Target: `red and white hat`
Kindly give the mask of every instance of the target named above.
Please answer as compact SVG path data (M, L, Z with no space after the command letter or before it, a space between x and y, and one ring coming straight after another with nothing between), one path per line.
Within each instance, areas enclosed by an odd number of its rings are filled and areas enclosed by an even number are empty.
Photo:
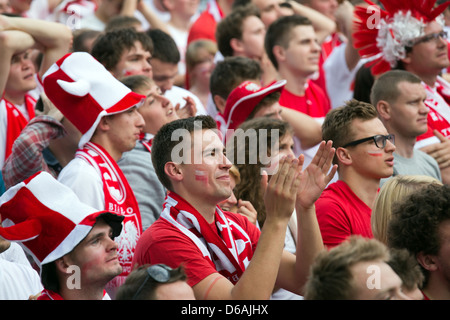
M227 129L235 129L247 119L256 106L263 98L272 93L283 89L286 83L286 80L280 80L267 85L269 86L262 87L255 83L250 81L244 81L230 93L227 99L224 113L224 117L227 125Z
M79 144L80 148L90 140L100 120L104 116L122 112L132 107L141 105L146 97L133 92L118 80L99 62L88 53L84 52L74 52L64 56L50 67L44 75L42 80L45 92L47 96L50 100L62 113L82 134Z
M435 7L436 0L379 0L380 4L383 6L384 10L369 0L365 0L369 5L359 5L355 7L354 16L354 47L359 50L359 54L363 58L371 59L367 66L372 66L371 70L374 75L378 75L396 67L398 61L406 57L406 47L412 46L414 40L424 35L424 27L430 22L435 20L444 25L443 19L440 16L450 3L449 1Z
M23 249L31 255L39 266L56 260L70 252L87 236L99 217L103 218L112 227L114 236L118 236L122 229L123 216L105 211L100 211L82 203L71 189L59 182L47 172L39 172L28 179L8 189L0 198L0 215L2 219L2 227L0 227L0 236L7 240L19 242Z

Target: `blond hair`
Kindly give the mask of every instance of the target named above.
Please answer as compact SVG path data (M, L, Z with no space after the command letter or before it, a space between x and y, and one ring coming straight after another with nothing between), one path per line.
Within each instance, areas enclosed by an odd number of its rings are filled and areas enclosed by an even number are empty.
M374 237L385 244L387 244L387 227L392 215L393 207L404 198L411 193L416 190L432 183L442 184L440 181L430 176L422 175L397 175L385 182L381 188L374 203L371 218L371 226Z

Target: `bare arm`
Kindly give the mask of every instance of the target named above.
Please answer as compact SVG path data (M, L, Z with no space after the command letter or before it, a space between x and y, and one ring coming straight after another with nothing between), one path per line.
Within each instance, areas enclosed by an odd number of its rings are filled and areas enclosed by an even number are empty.
M40 50L44 54L39 73L41 77L51 65L69 51L72 39L72 34L70 29L66 26L60 23L52 22L36 19L17 17L10 17L2 16L0 19L4 30L14 30L21 31L30 35L34 39L36 48Z
M296 256L290 254L285 251L281 264L277 285L285 289L298 294L303 294L302 288L306 282L310 268L316 257L324 248L320 230L317 221L314 203L319 197L322 192L333 177L337 170L337 165L332 166L332 161L335 151L331 141L322 141L316 154L312 161L308 166L301 174L300 186L298 190L296 202L296 209L298 224L297 247Z
M138 4L137 8L142 14L149 24L151 29L159 29L167 33L169 33L167 26L167 24L160 19L151 9L144 1L139 1Z
M289 1L289 4L292 6L295 13L306 17L310 20L313 26L317 36L319 43L322 43L325 39L329 35L336 31L336 23L332 20L326 16L316 10L309 7L301 4L295 1Z
M281 117L290 124L294 131L295 135L301 142L302 149L307 149L312 147L318 144L322 139L322 132L321 125L313 118L308 115L298 111L286 107L282 107Z
M349 70L353 70L356 66L360 60L360 56L357 49L353 45L353 18L354 6L348 1L343 1L339 6L336 12L336 18L338 26L341 31L345 36L347 40L347 45L345 49L345 57L347 66Z
M8 30L2 30L1 23L1 14L0 16L0 93L3 95L9 75L10 68L13 55L24 51L34 46L35 42L33 38L28 34L20 31Z
M299 163L297 159L285 158L280 161L280 166L278 172L274 174L267 183L267 176L263 176L263 186L266 186L265 201L268 214L261 233L256 250L247 268L235 286L228 280L219 274L215 273L205 278L193 287L196 299L269 299L274 287L278 272L281 258L283 254L284 240L288 222L294 208L296 193L299 181L297 177L299 173Z

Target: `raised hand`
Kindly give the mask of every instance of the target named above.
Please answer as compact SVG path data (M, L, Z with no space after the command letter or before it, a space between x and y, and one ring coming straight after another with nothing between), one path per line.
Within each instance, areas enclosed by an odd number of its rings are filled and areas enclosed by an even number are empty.
M262 187L264 191L264 201L266 208L266 213L267 215L266 220L270 217L289 220L289 219L292 214L295 204L297 192L300 182L299 178L301 167L299 160L294 158L291 156L287 156L282 158L279 162L277 171L271 177L268 182L268 178L267 173L264 172L262 176Z
M308 208L312 206L319 197L322 192L333 177L337 170L337 165L332 165L332 161L336 150L332 146L332 141L327 141L329 142L322 141L316 154L307 168L300 173L300 185L297 192L297 200L296 204L304 208ZM298 159L303 163L301 159L302 155Z

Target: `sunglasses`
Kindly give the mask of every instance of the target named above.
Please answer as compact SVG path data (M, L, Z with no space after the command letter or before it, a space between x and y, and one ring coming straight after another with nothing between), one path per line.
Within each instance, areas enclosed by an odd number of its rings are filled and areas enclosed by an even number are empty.
M133 300L137 299L136 298L141 292L143 288L149 279L150 277L154 281L160 283L166 283L170 280L171 274L170 274L173 269L165 265L161 264L158 264L150 266L145 270L147 271L147 275L145 279L134 295L132 299Z
M373 140L376 146L381 149L385 148L386 144L388 140L393 144L395 144L395 138L393 134L389 134L387 135L377 135L365 138L350 142L343 146L343 148L344 148L357 145L368 141Z

